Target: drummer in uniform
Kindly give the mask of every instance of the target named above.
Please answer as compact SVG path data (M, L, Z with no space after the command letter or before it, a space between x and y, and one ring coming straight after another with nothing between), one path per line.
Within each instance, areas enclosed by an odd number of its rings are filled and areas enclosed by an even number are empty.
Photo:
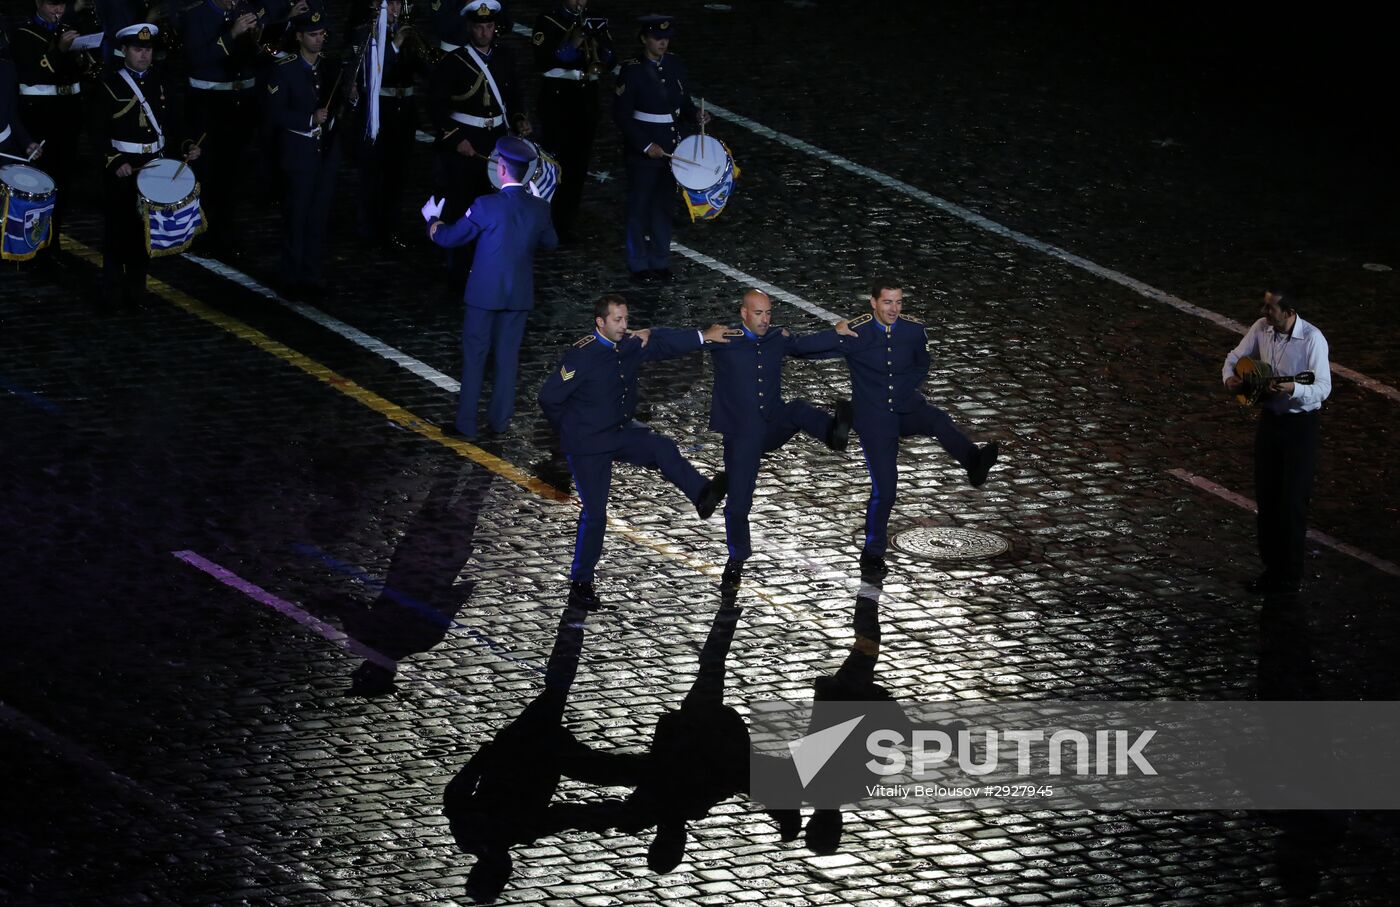
M403 0L388 0L386 7L386 38L378 61L369 59L370 50L366 50L366 61L352 90L352 98L357 104L356 128L360 143L358 148L360 179L358 232L361 240L381 244L395 250L403 250L407 246L399 235L405 169L409 167L414 150L417 116L414 101L416 78L427 69L426 48L416 29L403 23ZM364 95L369 90L369 72L375 63L382 65L382 77L378 92L379 120L377 137L370 138L368 127L371 107ZM365 49L377 24L377 17L373 16L357 33L352 45Z
M18 83L14 64L8 55L8 48L4 33L0 30L0 152L16 156L37 158L43 150L26 129L18 114Z
M497 0L470 0L460 17L462 30L454 35L464 43L442 57L429 76L429 110L437 136L435 151L439 190L447 202L441 217L450 223L460 218L476 197L492 190L487 160L497 141L510 130L520 137L530 136L531 128L522 106L515 57L509 48L496 43L501 6ZM449 251L449 281L454 290L464 286L470 255L464 250Z
M552 200L554 222L562 242L571 238L590 161L598 117L598 81L602 72L613 69L615 57L606 19L588 15L588 0L562 0L554 10L539 15L532 38L536 70L542 74L538 109L543 133L543 144L558 158L561 168L559 184Z
M50 0L35 0L35 16L14 30L12 51L19 85L19 115L29 130L34 141L44 143L44 169L54 181L56 189L55 204L50 223L52 240L46 249L39 252L35 260L40 265L47 265L60 247L63 222L73 195L73 179L83 115L80 78L87 73L88 58L71 47L78 33L66 20L67 4Z
M183 8L182 17L183 46L189 86L185 108L191 134L207 136L201 147L206 149L198 167L203 212L209 225L204 244L216 250L225 250L236 222L235 210L243 189L244 158L258 125L256 66L262 50L257 41L260 31L258 12L239 0L197 0Z
M106 134L104 181L103 277L102 298L107 305L140 301L145 293L149 256L145 243L145 230L139 219L136 173L149 162L161 156L174 157L171 146L176 142L167 95L159 73L152 71L154 41L160 30L151 23L137 23L122 29L113 37L124 53L122 68L104 75L97 97ZM199 157L200 149L190 140L183 143L184 160L192 162Z
M626 233L627 265L634 281L670 280L669 256L676 191L667 159L681 139L680 122L702 125L711 119L694 106L687 72L680 60L668 52L677 21L669 16L651 15L640 18L639 40L643 51L639 57L623 62L618 76L613 114L623 138L627 183L627 220Z
M284 232L280 280L283 290L295 296L317 297L325 291L321 276L325 235L333 199L340 143L334 140L331 91L350 88L339 84L332 65L321 52L329 33L326 15L314 6L313 11L292 21L299 51L279 63L267 88L267 117L274 134L281 177Z

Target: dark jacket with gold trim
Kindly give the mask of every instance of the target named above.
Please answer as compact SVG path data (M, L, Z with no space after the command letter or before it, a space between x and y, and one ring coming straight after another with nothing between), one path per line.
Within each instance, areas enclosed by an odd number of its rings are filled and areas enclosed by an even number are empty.
M66 86L78 83L86 71L85 57L80 52L59 50L58 40L65 27L72 28L65 22L52 29L32 16L29 21L14 30L11 49L18 80L21 85L49 85Z
M434 67L429 77L429 115L440 139L449 144L454 142L453 135L464 128L473 129L452 119L453 112L486 119L502 116L502 111L484 75L463 47L444 56ZM515 128L525 116L517 76L516 59L510 48L496 45L485 62L500 91L502 100L506 106L507 128ZM485 155L490 149L477 149Z
M255 40L261 27L255 26L237 37L232 37L231 28L241 15L251 12L263 19L268 15L264 7L253 8L240 3L226 10L211 0L199 0L184 8L181 19L184 55L189 77L207 82L231 82L253 79L256 60L261 51Z
M123 67L103 76L96 94L104 136L103 147L106 171L111 173L125 163L135 170L157 157L179 157L181 153L181 140L175 126L162 76L153 66L140 76ZM146 100L157 122L151 122L132 88L120 74L124 71L128 72ZM151 150L138 152L116 150L112 145L113 140L147 147ZM161 140L155 125L158 124L164 139L163 150L153 148Z

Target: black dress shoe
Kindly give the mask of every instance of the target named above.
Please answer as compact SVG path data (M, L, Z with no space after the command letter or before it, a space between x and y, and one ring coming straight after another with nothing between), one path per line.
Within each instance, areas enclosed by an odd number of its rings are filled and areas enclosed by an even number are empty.
M653 278L659 282L664 283L669 283L672 279L672 274L671 270L668 266L667 268L652 269L651 273Z
M367 660L352 673L350 695L357 696L371 696L382 695L395 689L395 672Z
M968 470L969 483L974 487L979 487L984 484L991 469L997 460L999 452L999 443L994 441L982 446L978 451L977 461Z
M597 611L601 606L601 602L591 581L572 580L570 583L569 604L578 606L588 611Z
M1300 591L1301 584L1298 580L1286 578L1266 570L1247 584L1245 589L1252 594L1263 595L1286 595L1295 594Z
M703 487L700 497L696 504L697 512L701 519L708 519L725 496L727 492L727 474L721 471Z
M735 591L741 586L744 561L730 559L727 563L722 574L721 585L721 591Z
M645 270L641 271L632 271L629 275L631 282L635 284L643 284L651 282L653 278L653 272Z
M888 566L883 556L869 551L862 551L859 560L859 564L862 575L872 575L878 577L884 577L888 572Z
M469 434L461 430L453 421L449 423L444 423L439 426L441 432L445 435L459 439L470 440L476 440L475 434Z
M853 416L853 408L849 400L838 400L835 405L835 412L833 422L826 439L827 446L833 451L843 451L847 448Z

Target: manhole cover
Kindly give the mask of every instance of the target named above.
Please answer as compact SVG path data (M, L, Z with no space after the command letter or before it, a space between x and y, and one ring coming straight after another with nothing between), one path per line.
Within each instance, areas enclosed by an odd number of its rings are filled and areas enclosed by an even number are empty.
M919 527L897 533L893 540L895 547L907 554L928 559L947 560L966 560L986 558L1001 554L1009 550L1010 544L1008 540L991 532L969 529L946 527Z

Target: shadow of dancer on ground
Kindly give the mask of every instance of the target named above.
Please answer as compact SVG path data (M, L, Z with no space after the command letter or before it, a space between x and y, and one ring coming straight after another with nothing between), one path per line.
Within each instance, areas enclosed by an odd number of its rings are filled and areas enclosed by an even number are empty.
M509 848L572 828L596 828L595 813L588 805L551 803L562 777L602 786L630 786L641 773L641 756L593 751L562 724L566 701L576 675L583 645L586 610L571 603L564 611L546 671L544 690L508 725L482 746L446 787L443 808L458 848L477 857L466 882L466 893L475 903L492 903L504 889L514 868Z
M475 580L456 583L462 567L471 558L480 513L495 476L487 470L471 468L459 476L435 482L421 508L404 532L392 556L387 574L376 600L367 606L347 608L343 620L347 634L384 657L368 659L353 672L349 695L372 696L393 691L398 661L436 647L456 624L455 619L474 592Z
M616 824L620 830L635 834L654 825L656 830L648 852L648 867L656 873L670 872L683 861L687 842L687 823L704 818L712 808L738 794L749 794L751 749L749 729L743 717L724 701L727 656L742 613L735 589L725 589L700 656L697 676L679 709L669 710L658 720L636 791L621 804ZM796 810L769 812L777 822L782 840L794 840L800 824Z

